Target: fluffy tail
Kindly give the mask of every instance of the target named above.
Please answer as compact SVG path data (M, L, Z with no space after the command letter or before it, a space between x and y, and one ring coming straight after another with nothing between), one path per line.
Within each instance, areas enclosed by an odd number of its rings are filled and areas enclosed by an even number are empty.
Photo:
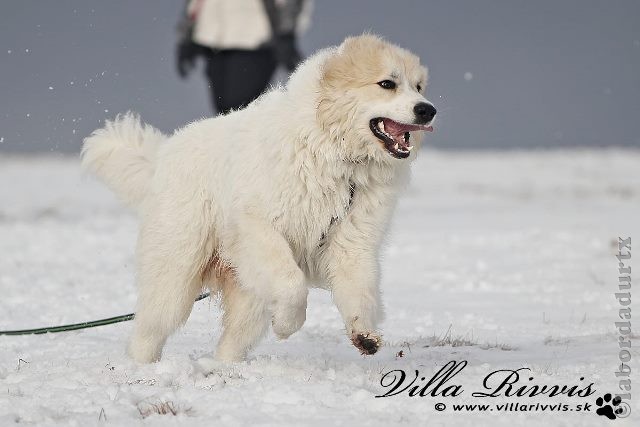
M139 206L147 194L155 169L155 160L159 143L167 138L160 131L149 125L144 124L137 115L130 112L123 115L119 115L112 121L107 121L104 127L95 131L84 140L82 151L82 166L96 175L113 191L128 204L135 208Z

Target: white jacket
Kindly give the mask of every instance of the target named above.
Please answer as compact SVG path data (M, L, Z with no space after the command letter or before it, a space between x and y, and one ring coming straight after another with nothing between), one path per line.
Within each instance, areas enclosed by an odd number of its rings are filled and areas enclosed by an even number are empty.
M254 49L268 42L272 36L272 29L262 0L190 0L187 9L187 16L194 21L193 41L201 45L218 49ZM311 10L311 2L306 0L302 11L298 17L296 32L299 34L308 28Z

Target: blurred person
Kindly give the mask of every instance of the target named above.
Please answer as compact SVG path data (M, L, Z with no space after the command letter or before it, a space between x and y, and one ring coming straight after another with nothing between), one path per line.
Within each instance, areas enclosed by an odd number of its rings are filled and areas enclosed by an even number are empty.
M297 35L308 27L311 5L311 0L187 0L183 21L179 26L181 36L177 50L177 68L180 76L185 79L193 69L199 56L203 56L206 61L205 74L209 82L213 107L219 114L225 114L232 110L242 108L257 98L267 87L279 64L292 72L302 58L296 43Z

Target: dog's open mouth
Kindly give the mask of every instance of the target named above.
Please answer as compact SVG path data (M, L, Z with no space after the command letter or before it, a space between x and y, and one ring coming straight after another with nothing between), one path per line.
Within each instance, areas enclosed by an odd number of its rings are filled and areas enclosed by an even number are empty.
M410 132L415 131L433 131L432 126L428 125L408 124L400 123L388 118L380 117L370 120L370 128L375 136L382 141L386 150L393 156L400 159L407 158L413 148L410 141L411 136Z

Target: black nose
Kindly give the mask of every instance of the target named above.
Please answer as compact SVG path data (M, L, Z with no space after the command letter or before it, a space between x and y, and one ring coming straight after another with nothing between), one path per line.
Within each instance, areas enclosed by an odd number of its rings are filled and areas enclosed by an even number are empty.
M433 105L429 103L424 102L420 102L414 106L414 112L416 116L417 121L422 124L427 123L433 119L437 111Z

